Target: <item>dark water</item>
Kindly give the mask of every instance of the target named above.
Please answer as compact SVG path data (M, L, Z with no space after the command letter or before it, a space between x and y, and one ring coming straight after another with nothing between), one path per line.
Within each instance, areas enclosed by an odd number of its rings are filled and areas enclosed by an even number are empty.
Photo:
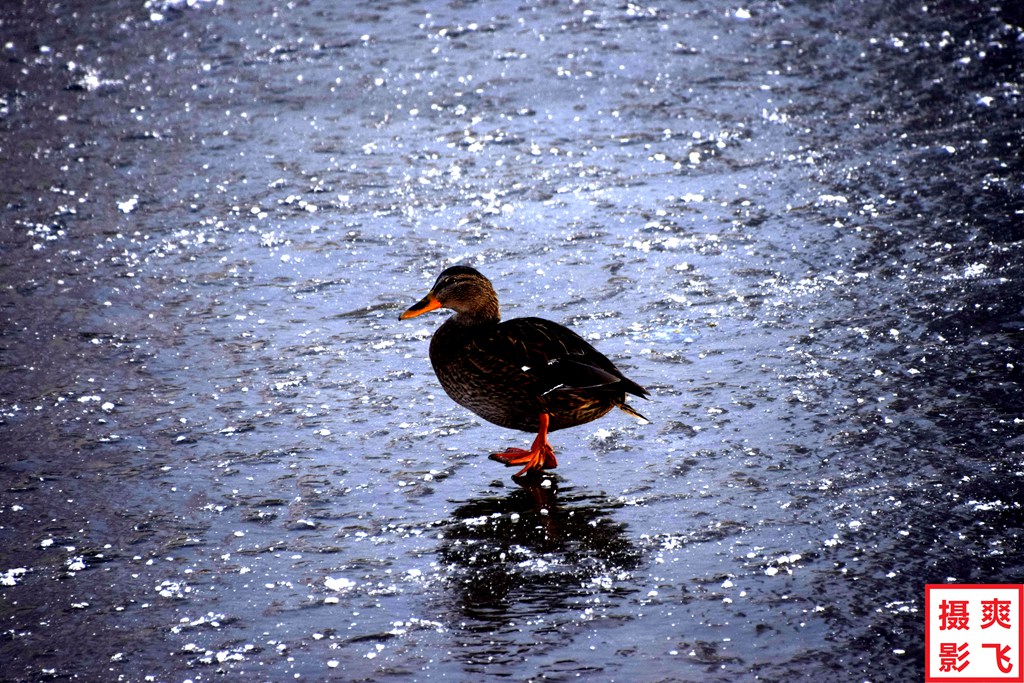
M1024 16L1015 2L680 2L657 6L611 3L378 3L360 10L329 2L7 2L0 11L0 154L3 171L0 247L0 658L4 680L579 680L658 681L919 680L922 673L925 582L1019 582L1024 573L1024 339L1024 161L1022 155ZM560 466L543 486L519 487L485 454L530 440L480 421L443 396L425 356L441 314L397 322L446 264L474 263L495 281L507 316L539 314L574 326L654 394L645 426L622 414L554 435Z

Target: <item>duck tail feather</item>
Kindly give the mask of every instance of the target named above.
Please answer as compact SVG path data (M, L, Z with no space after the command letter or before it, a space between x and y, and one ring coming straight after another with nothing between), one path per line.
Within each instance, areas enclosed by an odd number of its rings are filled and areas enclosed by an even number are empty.
M651 425L652 421L647 418L636 410L631 406L624 402L616 404L619 408L628 414L641 420Z

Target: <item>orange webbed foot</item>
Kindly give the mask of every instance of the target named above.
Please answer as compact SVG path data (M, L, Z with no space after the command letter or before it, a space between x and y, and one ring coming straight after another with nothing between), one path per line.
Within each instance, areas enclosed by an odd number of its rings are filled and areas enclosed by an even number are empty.
M491 454L489 458L508 466L524 466L512 477L518 477L528 472L546 469L553 469L557 467L557 462L552 447L547 441L548 415L542 413L538 433L530 449L510 448L503 452Z
M548 469L553 469L557 467L557 460L550 445L545 442L540 447L529 450L514 448L510 448L503 452L490 455L491 459L510 467L522 465L522 469L513 476L518 477L529 471Z

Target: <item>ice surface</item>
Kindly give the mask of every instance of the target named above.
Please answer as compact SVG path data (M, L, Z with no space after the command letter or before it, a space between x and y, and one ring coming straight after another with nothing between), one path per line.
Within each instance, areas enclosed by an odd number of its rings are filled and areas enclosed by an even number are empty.
M788 680L807 676L906 681L920 677L924 582L1019 580L1022 463L1020 110L1022 28L1009 4L933 6L685 3L673 5L547 3L515 11L492 4L373 5L154 0L79 7L30 2L11 17L3 49L11 84L0 96L0 116L9 135L3 205L0 418L5 452L0 520L5 664L15 679L204 680L211 678L390 680ZM560 467L523 487L485 456L533 438L485 423L447 399L427 360L428 339L446 314L397 321L447 264L473 263L495 281L505 317L539 315L570 325L653 393L642 425L617 411L588 426L551 434Z

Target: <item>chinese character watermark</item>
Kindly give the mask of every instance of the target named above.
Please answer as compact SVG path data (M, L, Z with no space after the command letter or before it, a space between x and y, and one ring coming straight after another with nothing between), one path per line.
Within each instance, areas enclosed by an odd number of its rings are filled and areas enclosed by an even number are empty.
M1024 646L1024 585L1010 584L930 584L926 586L925 620L926 624L925 683L958 682L1024 682L1022 655Z

